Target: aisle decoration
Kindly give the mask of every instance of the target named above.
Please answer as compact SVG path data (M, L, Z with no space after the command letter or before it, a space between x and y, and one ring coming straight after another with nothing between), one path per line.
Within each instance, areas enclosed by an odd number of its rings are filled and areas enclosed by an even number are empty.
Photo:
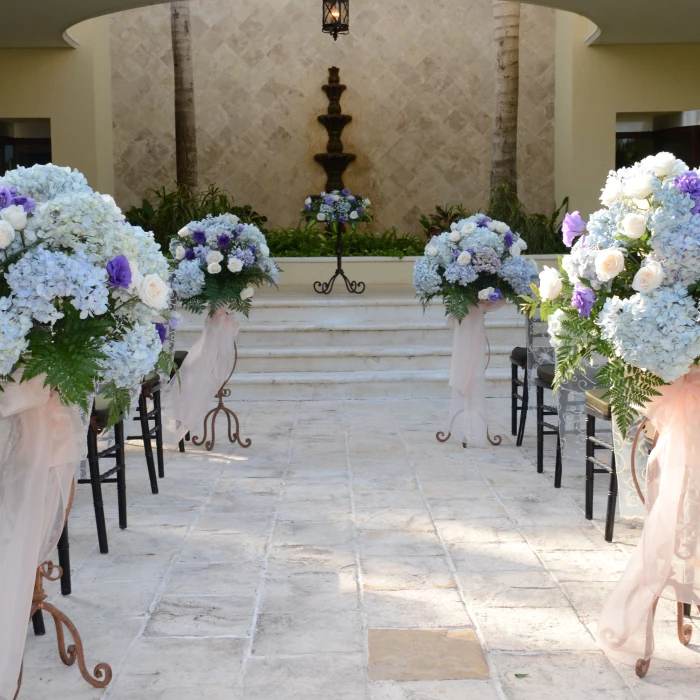
M127 224L112 198L92 191L82 173L51 165L11 170L0 179L0 420L4 434L0 464L0 559L3 563L0 594L0 698L15 697L36 570L56 545L66 513L75 463L85 457L85 425L82 417L89 415L91 399L98 390L112 401L111 424L130 407L132 393L138 390L145 375L158 366L169 370L169 356L163 350L160 330L167 321L169 264L150 234Z
M452 396L448 433L438 433L437 440L444 441L454 436L466 446L485 447L489 444L500 444L501 438L492 439L488 433L486 409L486 372L490 354L486 336L484 314L501 308L507 300L514 301L529 291L532 277L537 273L537 264L521 255L527 248L527 243L504 222L496 221L483 214L477 214L452 224L450 230L432 238L426 247L424 256L417 260L414 270L414 287L424 308L436 297L441 297L453 331L453 341L450 377ZM454 432L455 421L461 416L461 435Z
M653 617L658 597L667 597L682 603L699 603L696 570L700 517L696 495L700 486L700 434L693 422L700 408L700 309L700 175L670 153L661 153L610 174L601 197L604 208L592 215L586 224L576 211L564 220L564 239L572 251L561 260L559 269L547 268L540 274L540 285L524 305L532 312L540 305L557 352L557 386L600 355L608 360L596 376L599 384L607 388L614 416L624 435L639 410L652 421L660 436L650 457L647 475L647 515L643 536L622 579L605 606L599 623L599 643L609 655L636 666L640 676L646 673L653 651Z
M170 243L170 252L174 259L175 268L172 277L173 290L183 308L194 313L207 315L202 334L188 354L177 376L173 377L161 396L164 441L171 446L177 445L191 429L204 411L213 396L217 397L219 404L205 416L203 437L193 437L194 445L204 444L207 450L212 450L215 442L215 423L218 412L227 415L229 440L248 448L251 440L241 441L237 415L225 406L223 400L231 393L224 387L234 371L237 359L236 340L239 330L235 312L249 316L255 287L264 284L277 285L280 272L272 259L263 233L254 225L241 223L236 215L226 214L188 223ZM211 422L212 438L207 440L209 418ZM236 427L232 433L232 419Z

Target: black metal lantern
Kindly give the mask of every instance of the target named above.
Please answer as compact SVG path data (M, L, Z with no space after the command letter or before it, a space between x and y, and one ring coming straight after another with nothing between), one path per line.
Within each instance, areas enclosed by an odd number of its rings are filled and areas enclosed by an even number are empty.
M322 0L323 4L323 32L331 34L336 41L339 34L349 34L349 0Z

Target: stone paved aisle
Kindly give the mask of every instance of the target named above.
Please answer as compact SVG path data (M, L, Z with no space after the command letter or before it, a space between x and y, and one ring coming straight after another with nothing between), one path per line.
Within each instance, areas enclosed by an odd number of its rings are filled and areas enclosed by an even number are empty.
M696 645L684 650L676 640L671 606L661 605L657 627L658 650L647 680L639 683L631 669L613 666L596 647L591 632L604 599L623 568L639 531L617 525L616 544L605 544L599 523L587 523L582 513L583 479L566 472L562 491L554 491L550 475L538 476L533 465L532 441L521 451L507 437L502 447L468 451L435 440L446 405L428 401L243 404L243 432L254 440L250 450L222 446L211 455L192 447L186 455L167 453L167 474L156 497L148 489L141 447L128 448L129 529L119 532L114 518L109 522L110 554L97 553L90 489L79 485L71 526L74 595L56 602L73 617L84 637L90 665L108 660L116 674L107 691L95 691L59 662L52 628L43 639L28 635L23 699L190 700L435 700L658 699L699 697L700 659ZM493 401L492 422L507 436L507 401ZM108 516L116 516L114 486L105 486ZM605 483L597 486L596 516L604 513Z

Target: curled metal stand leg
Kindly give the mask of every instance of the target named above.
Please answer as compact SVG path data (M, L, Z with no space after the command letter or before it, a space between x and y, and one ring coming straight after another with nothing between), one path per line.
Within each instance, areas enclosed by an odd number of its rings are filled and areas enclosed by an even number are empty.
M452 436L451 430L456 419L464 411L460 411L452 418L452 423L450 427L450 431L446 433L439 431L436 434L437 441L444 443L448 441ZM487 438L490 444L494 446L499 446L502 442L502 437L499 435L495 435L492 439L487 427ZM467 449L468 445L465 439L462 443L463 448Z
M344 272L342 265L342 259L344 250L342 237L344 228L342 224L338 228L336 246L337 268L334 274L328 282L315 282L313 286L315 292L321 294L330 294L337 278L341 277L345 283L347 291L353 294L362 294L365 290L365 282L350 281Z
M51 615L55 624L59 654L62 661L65 665L70 666L77 662L81 674L87 683L96 688L104 688L110 683L113 674L110 666L106 663L98 663L91 674L86 665L83 644L82 640L74 624L66 615L51 604L46 602L47 597L43 585L43 578L52 581L58 581L62 576L61 567L55 566L52 562L46 561L37 570L33 599L30 617L40 610ZM66 645L64 627L70 632L74 644ZM22 673L18 682L17 696L21 687Z
M229 376L216 394L218 401L217 406L206 414L203 425L203 434L201 438L197 436L192 436L192 443L196 446L204 445L207 451L211 451L215 444L215 434L216 420L221 411L226 416L228 425L228 436L229 442L234 443L238 442L241 447L246 448L252 444L251 439L242 440L240 436L240 425L239 420L235 412L225 406L224 399L229 397L231 392L225 387L236 368L238 356L236 345L235 350L234 366ZM209 430L209 421L211 421L211 439L207 439Z

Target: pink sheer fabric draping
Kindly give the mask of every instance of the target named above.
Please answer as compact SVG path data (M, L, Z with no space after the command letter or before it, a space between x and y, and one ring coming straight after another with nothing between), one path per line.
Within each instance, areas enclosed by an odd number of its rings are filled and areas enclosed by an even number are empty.
M223 311L219 311L212 317L207 316L202 333L188 354L180 369L179 378L175 375L161 394L161 404L164 444L174 448L194 426L232 372L235 359L235 343L239 330L239 325L234 315Z
M621 579L604 606L598 625L598 644L612 657L633 667L639 659L649 660L654 653L653 633L654 605L657 598L666 598L683 603L700 604L698 587L700 560L700 433L697 422L700 415L700 368L694 366L689 373L669 386L661 387L661 396L655 397L645 408L644 413L659 432L658 441L649 458L646 483L646 501L647 515L641 539Z
M469 313L459 324L454 318L450 318L449 323L453 330L453 341L449 384L452 390L452 394L449 419L449 430L453 439L464 442L471 447L485 447L489 445L487 438L486 379L485 375L488 363L488 346L485 325L485 313L498 310L504 305L504 301L497 302L481 302L477 308L471 307Z
M0 397L0 700L12 700L16 693L31 608L34 581L37 567L51 555L61 534L69 501L75 466L86 454L85 426L78 411L62 404L58 394L43 386L44 376L22 383L7 383Z

